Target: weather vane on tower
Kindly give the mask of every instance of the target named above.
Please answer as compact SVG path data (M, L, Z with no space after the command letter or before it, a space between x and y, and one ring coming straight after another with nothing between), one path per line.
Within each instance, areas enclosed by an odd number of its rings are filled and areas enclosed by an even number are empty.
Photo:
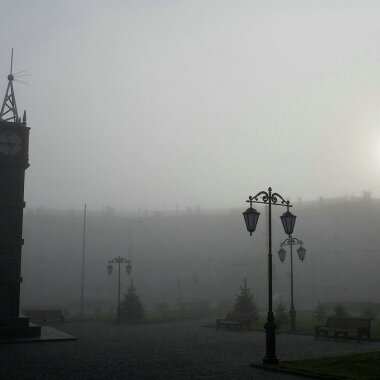
M8 84L6 92L2 106L0 114L0 120L18 122L18 115L16 103L13 86L14 75L13 74L13 49L12 47L10 73L8 76Z
M27 85L27 82L19 79L15 75L25 76L30 75L25 73L24 74L25 70L15 74L13 74L13 49L12 47L11 58L10 72L7 78L8 80L8 84L5 95L2 105L0 113L0 121L5 121L17 123L17 122L21 122L21 118L18 117L18 114L16 102L13 85L13 81ZM23 122L26 122L26 116L24 111Z

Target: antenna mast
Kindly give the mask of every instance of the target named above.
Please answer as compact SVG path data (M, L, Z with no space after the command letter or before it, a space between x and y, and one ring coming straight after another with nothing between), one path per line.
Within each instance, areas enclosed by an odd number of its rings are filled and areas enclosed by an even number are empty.
M13 83L14 78L13 71L13 49L12 47L11 60L10 73L7 78L8 78L8 84L4 99L0 113L0 121L10 121L15 123L18 122L18 115L15 96L14 94Z

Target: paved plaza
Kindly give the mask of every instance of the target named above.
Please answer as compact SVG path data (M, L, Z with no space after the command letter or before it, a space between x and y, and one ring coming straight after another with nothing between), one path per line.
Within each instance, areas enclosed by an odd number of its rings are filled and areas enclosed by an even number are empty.
M259 379L303 379L299 377L269 372L250 367L250 363L260 363L264 354L265 344L265 334L261 332L244 332L220 330L204 326L212 324L216 320L202 319L127 326L104 323L68 323L54 326L63 331L78 337L78 341L13 344L0 344L0 379L161 379L229 379L234 380ZM369 342L316 340L312 337L279 333L277 337L277 353L280 360L288 360L380 350L380 342Z

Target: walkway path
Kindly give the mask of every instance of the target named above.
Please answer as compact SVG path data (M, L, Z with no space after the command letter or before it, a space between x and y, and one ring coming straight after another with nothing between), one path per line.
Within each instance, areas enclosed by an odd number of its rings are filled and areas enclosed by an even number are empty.
M105 323L69 323L55 327L80 338L75 342L58 342L0 345L0 379L7 379L120 379L142 380L175 379L244 380L249 379L297 380L303 378L268 372L250 367L250 363L261 363L265 347L265 335L261 332L218 331L202 326L213 321L207 320L190 320L146 325L122 326ZM324 340L315 341L312 337L278 334L277 339L277 353L280 360L293 360L301 358L380 350L380 343L371 343L363 342L359 344L354 341L340 341L336 342Z

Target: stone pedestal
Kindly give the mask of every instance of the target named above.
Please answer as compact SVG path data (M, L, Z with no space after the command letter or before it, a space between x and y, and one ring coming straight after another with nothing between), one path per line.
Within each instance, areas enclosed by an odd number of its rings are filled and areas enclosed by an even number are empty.
M33 337L37 337L41 335L41 327L30 322L28 317L18 317L20 318L4 319L0 320L0 339L19 338Z

